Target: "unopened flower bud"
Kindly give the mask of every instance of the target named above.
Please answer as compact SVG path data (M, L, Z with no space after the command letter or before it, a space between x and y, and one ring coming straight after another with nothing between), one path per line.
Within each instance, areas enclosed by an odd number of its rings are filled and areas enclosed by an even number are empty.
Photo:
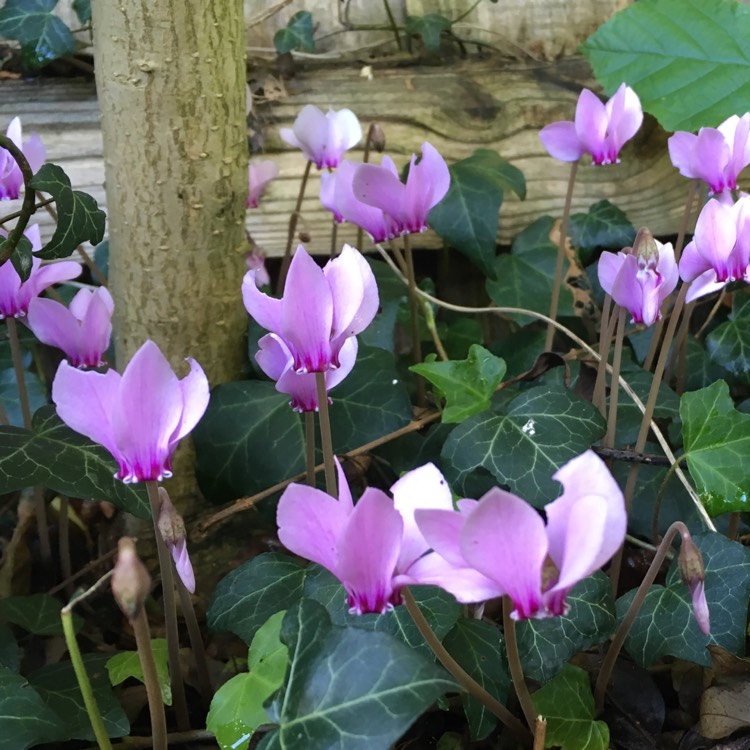
M161 535L174 560L176 569L183 583L190 593L195 593L195 578L191 562L187 551L186 538L186 530L183 518L172 504L166 489L159 487L160 509L157 525Z
M704 589L705 573L705 568L701 552L692 540L690 535L687 531L682 534L682 541L678 558L678 566L682 580L689 588L691 594L694 616L702 632L706 635L710 635L710 617Z
M386 138L385 133L382 128L378 123L373 123L370 127L368 135L370 144L378 153L382 153L385 149L386 145Z
M118 555L112 578L112 592L122 612L131 620L139 614L151 589L151 579L147 570L137 555L133 540L128 537L122 537L118 543Z

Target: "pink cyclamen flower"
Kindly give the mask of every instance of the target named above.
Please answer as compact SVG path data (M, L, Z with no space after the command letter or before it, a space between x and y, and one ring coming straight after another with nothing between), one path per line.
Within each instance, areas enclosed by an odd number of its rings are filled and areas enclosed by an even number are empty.
M291 396L290 405L294 411L302 412L318 411L319 407L317 392L316 377L314 373L298 373L294 367L294 359L289 349L276 334L270 333L259 340L259 351L254 355L263 372L276 382L276 390ZM355 363L358 349L357 338L351 337L344 341L339 354L339 368L325 371L326 391L329 391L341 382L351 371Z
M290 264L282 299L275 299L257 290L253 271L248 272L243 281L242 290L245 307L251 316L262 326L279 337L292 355L294 370L298 373L322 372L340 367L339 354L345 341L365 329L377 313L379 302L377 286L371 269L362 255L355 249L347 245L321 269L300 244Z
M22 151L28 162L32 172L36 173L44 163L46 151L38 135L32 134L29 139L23 142L22 128L20 118L16 117L11 120L5 135ZM6 150L0 147L0 200L7 199L15 199L19 197L21 189L24 183L21 171L12 155Z
M478 501L460 500L458 511L417 510L415 516L420 529L437 557L426 557L418 574L423 582L436 583L454 594L459 601L470 602L507 594L514 603L514 618L558 616L566 612L566 596L574 585L597 570L612 557L623 543L627 522L623 495L603 461L590 450L563 465L553 476L563 485L563 495L545 507L546 524L538 511L516 495L494 487ZM428 565L431 569L431 578L426 575ZM466 575L473 567L474 577Z
M103 364L103 355L109 345L112 329L112 319L114 304L109 291L104 287L99 287L95 290L82 289L76 294L68 307L54 300L37 297L31 300L28 310L27 324L42 343L61 349L74 367L97 367Z
M363 135L359 121L350 109L335 111L330 108L326 114L313 105L307 105L301 111L295 120L292 128L280 128L280 136L284 141L294 147L301 149L305 157L314 163L318 169L337 167L345 151L356 145Z
M674 133L668 140L668 147L671 161L683 176L701 179L707 183L712 193L717 194L737 188L737 178L742 169L750 163L750 112L740 117L736 115L731 116L716 128L702 127L697 135L682 131Z
M186 589L191 593L195 593L195 577L193 567L187 549L187 538L184 520L171 501L165 488L159 486L158 495L161 502L157 522L159 532L174 561L177 572Z
M642 106L636 93L623 82L614 95L604 104L591 90L583 89L577 103L574 121L559 121L546 126L538 133L543 145L550 155L559 160L567 162L575 162L585 153L591 154L594 165L618 163L620 150L637 132L643 120Z
M82 268L80 263L72 261L55 262L43 266L39 258L33 256L31 273L28 279L22 282L10 259L0 266L0 319L7 317L21 317L26 316L30 301L51 285L73 279L80 275ZM40 233L38 225L30 225L23 234L31 241L33 252L41 249ZM0 229L0 237L7 237L7 233Z
M382 242L398 235L399 230L395 221L382 210L358 199L353 192L353 180L359 165L348 160L343 160L335 172L325 172L321 174L320 200L324 208L332 212L336 221L340 222L345 221L358 225L371 236L374 243ZM397 170L391 159L385 155L381 167L387 169L397 177Z
M653 238L650 232L637 242L637 250L626 248L617 253L603 252L599 260L598 269L599 281L605 292L610 295L617 304L630 312L633 323L642 323L649 326L661 317L660 309L663 302L674 290L679 279L679 273L671 243L663 244Z
M101 373L76 369L64 361L60 364L53 382L52 395L59 417L71 428L105 447L119 463L119 469L115 476L126 483L163 479L171 476L171 457L179 441L193 429L207 408L209 397L209 388L207 378L198 363L189 358L190 372L183 380L178 379L156 344L150 340L145 342L135 354L122 375L113 370Z
M271 160L262 160L255 162L249 162L249 190L247 202L247 208L257 208L259 204L259 200L269 183L279 175L279 169L277 164Z
M246 266L248 271L254 272L256 286L259 288L270 285L271 279L269 274L265 266L265 253L256 246L251 251L246 254Z
M691 282L686 298L686 303L722 288L729 282L743 279L748 280L748 266L750 262L750 198L745 197L730 206L718 200L709 200L703 208L697 220L693 240L685 247L679 263L680 277L687 282Z
M321 491L305 485L293 484L286 489L278 504L277 517L280 541L292 552L322 565L340 580L346 590L351 614L384 613L401 602L401 590L404 586L420 582L410 573L414 565L430 548L413 520L416 508L430 508L448 511L453 506L449 486L434 465L428 464L406 474L391 488L393 500L380 490L368 487L355 506L343 471L337 462L339 482L338 500Z
M427 227L427 220L430 210L442 200L450 186L450 172L444 159L430 143L424 142L421 148L421 160L416 163L416 155L412 155L406 183L402 183L392 161L385 156L382 165L362 164L357 167L352 184L353 192L357 199L381 210L394 220L397 234L404 234L424 231Z

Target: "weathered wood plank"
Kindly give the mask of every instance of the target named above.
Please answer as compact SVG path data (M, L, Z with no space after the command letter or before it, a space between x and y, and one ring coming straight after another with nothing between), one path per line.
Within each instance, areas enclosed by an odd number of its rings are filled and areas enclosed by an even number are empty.
M500 241L507 243L518 231L543 213L560 214L569 167L548 157L538 141L537 131L552 120L572 118L579 87L591 84L589 68L580 59L533 65L507 65L491 59L437 67L374 68L372 81L362 78L358 67L319 68L302 71L287 86L289 98L257 106L256 113L264 124L265 156L277 159L282 175L270 187L259 209L249 211L247 225L256 240L272 256L283 253L289 214L295 202L304 161L300 153L290 150L278 137L278 127L290 124L301 107L310 102L322 107L351 107L366 125L377 118L386 131L389 151L401 163L427 139L451 161L466 157L478 147L495 149L526 173L528 199L523 203L509 195L501 210ZM39 132L47 146L49 160L59 163L68 171L75 187L89 192L104 203L102 149L94 84L80 81L50 81L30 83L6 80L0 84L0 128L15 114L21 114L26 129ZM676 233L688 185L670 164L666 148L667 135L648 117L640 134L624 149L620 166L580 168L572 209L577 212L606 197L622 208L636 225L647 225L657 234ZM313 174L303 206L303 219L299 228L311 236L310 249L323 253L329 251L330 219L317 200L318 178ZM343 226L338 234L341 241L354 241L355 231ZM436 246L438 240L427 233L418 240L423 246ZM49 235L50 221L42 215L43 233ZM361 160L361 150L354 150L352 158Z

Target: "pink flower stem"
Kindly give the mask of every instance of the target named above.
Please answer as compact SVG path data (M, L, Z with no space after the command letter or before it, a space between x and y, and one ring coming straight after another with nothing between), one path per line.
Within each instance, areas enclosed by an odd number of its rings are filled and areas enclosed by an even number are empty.
M336 478L328 404L328 398L324 372L315 372L316 381L319 421L324 464L324 470L326 485L326 491L333 497L337 497Z
M606 410L605 388L606 384L606 364L608 361L609 348L611 343L612 329L610 325L610 319L613 326L616 318L610 315L612 306L612 300L610 295L606 294L602 308L600 328L599 351L600 359L597 368L597 374L593 391L592 400L593 405L605 416Z
M503 622L507 659L513 685L527 723L531 731L534 732L537 714L523 674L523 670L520 658L516 636L515 623L511 616L513 604L509 596L503 596Z
M638 588L605 656L596 681L594 692L595 704L597 713L601 712L604 704L605 694L618 656L641 608L649 589L659 573L674 538L679 533L682 537L689 536L689 532L685 524L680 521L675 521L669 528L660 543L643 580Z
M19 339L16 319L10 315L6 320L9 343L16 379L21 410L24 426L28 430L32 430L32 418ZM44 562L51 561L51 548L48 525L45 499L41 488L34 487L35 510L41 557Z
M419 299L417 291L413 259L409 235L403 235L409 293L413 362L419 365L422 361L422 355L419 322ZM422 407L426 406L425 383L421 376L415 376L416 392L416 405Z
M295 235L297 224L300 216L302 203L312 165L312 161L308 160L303 175L295 207L290 217L288 228L287 242L283 258L276 290L278 294L283 291L285 282L292 256L292 247Z
M315 429L314 412L310 411L304 412L305 432L306 454L306 474L305 478L308 486L315 487Z
M28 187L34 173L22 151L11 139L4 135L0 135L0 147L10 152L17 164L22 174L24 182L24 196L17 223L9 233L4 242L0 244L0 266L10 259L20 240L31 216L35 211L35 192Z
M619 396L619 379L621 367L624 332L626 317L626 309L620 308L616 316L616 321L617 325L614 354L612 366L609 411L607 425L607 431L602 443L603 447L608 448L615 448L615 440L617 417L617 411Z
M556 265L549 316L553 320L557 319L561 285L563 280L563 269L568 226L572 202L572 198L577 170L578 162L572 162L571 166L560 228L560 233ZM545 351L551 351L554 337L555 330L553 326L548 323L544 347Z
M510 730L519 741L526 747L531 745L531 735L524 725L503 705L466 672L450 654L433 631L413 597L409 589L405 587L402 591L402 597L407 610L413 621L426 642L440 662L462 688L483 705Z
M174 578L172 571L172 560L158 527L158 520L161 503L158 494L158 482L150 480L145 482L150 503L161 578L170 677L177 724L180 731L190 730L190 724L179 656L179 640L176 611Z

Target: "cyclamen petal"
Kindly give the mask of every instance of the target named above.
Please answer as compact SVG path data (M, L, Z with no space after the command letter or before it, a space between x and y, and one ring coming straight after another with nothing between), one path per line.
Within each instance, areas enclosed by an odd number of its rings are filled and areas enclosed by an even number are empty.
M248 166L249 182L249 189L247 203L247 208L257 208L259 204L260 199L269 183L279 176L279 167L273 160L261 160L256 162L250 162Z
M23 142L22 128L20 118L16 117L11 120L5 135L22 151L34 173L38 171L45 159L45 148L37 135L33 134L27 141ZM15 160L7 150L0 148L0 200L7 199L18 199L23 185L23 175Z

